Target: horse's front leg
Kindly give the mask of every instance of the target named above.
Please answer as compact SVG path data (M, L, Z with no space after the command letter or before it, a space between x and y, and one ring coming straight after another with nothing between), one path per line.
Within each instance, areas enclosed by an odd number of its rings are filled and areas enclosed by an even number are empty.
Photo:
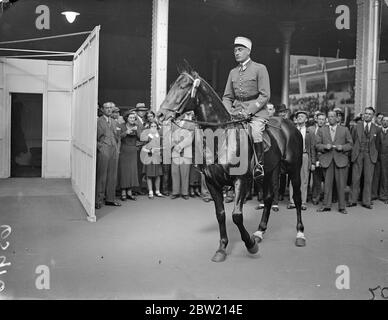
M226 248L228 244L228 240L226 228L226 219L223 198L222 188L218 188L211 184L207 182L207 186L210 193L214 201L217 221L219 226L220 238L219 247L214 255L211 260L214 262L223 262L226 258L227 254L226 253Z
M235 190L234 209L232 215L233 221L237 226L241 234L241 238L245 244L246 247L251 254L257 253L259 249L257 242L255 238L250 236L243 223L243 204L248 191L250 185L247 181L240 177L236 179L235 184Z
M304 233L304 226L302 220L301 207L302 203L301 196L301 188L300 190L301 183L301 179L300 174L297 173L293 174L294 173L290 174L290 179L292 184L293 190L293 199L295 204L297 215L297 224L296 228L297 230L297 234L295 242L295 245L299 247L304 247L306 244L306 239ZM299 172L298 170L294 170L294 172Z

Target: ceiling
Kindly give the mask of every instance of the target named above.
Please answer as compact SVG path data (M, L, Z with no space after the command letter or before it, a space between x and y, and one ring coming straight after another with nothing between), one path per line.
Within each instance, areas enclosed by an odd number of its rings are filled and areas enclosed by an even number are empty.
M190 57L209 78L211 74L211 66L208 59L211 52L221 52L220 91L226 79L227 71L234 62L231 52L233 38L237 35L245 35L252 38L255 58L268 64L274 83L274 88L280 88L281 70L281 55L277 54L282 45L282 37L278 25L283 21L294 21L296 28L292 37L291 54L335 57L339 49L340 58L355 58L356 48L356 17L357 13L356 0L169 0L169 31L168 80L173 80L175 76L175 64L183 57ZM101 25L100 66L100 89L109 88L113 90L132 90L131 94L139 100L143 94L143 100L149 99L152 28L152 0L18 0L0 16L0 41L41 37L92 30L96 25ZM5 47L65 51L75 51L87 36L83 35L75 37L1 46ZM383 4L380 58L388 60L388 5ZM335 26L336 13L335 8L339 5L347 5L350 10L350 30L337 30ZM36 7L42 4L50 8L50 30L39 30L35 27ZM73 24L69 24L60 13L69 9L82 13ZM6 53L0 51L1 56Z

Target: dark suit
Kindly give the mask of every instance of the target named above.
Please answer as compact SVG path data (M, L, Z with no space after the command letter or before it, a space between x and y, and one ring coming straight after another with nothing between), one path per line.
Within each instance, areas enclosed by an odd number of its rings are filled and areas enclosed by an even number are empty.
M312 186L312 200L315 201L319 202L320 198L322 181L324 181L324 174L323 169L321 166L317 166L313 172L312 170L312 177L313 181ZM316 125L309 127L309 131L311 135L314 142L314 146L316 153L316 160L319 160L316 148L316 143L318 132L321 128Z
M117 150L117 145L120 134L117 129L118 125L114 119L107 120L103 115L97 121L97 160L96 183L96 203L101 203L105 200L111 202L115 201L115 193L117 174L117 159L118 155Z
M352 168L352 202L355 203L357 202L360 190L360 183L361 175L363 172L364 183L362 199L362 203L365 205L371 205L371 196L372 180L374 172L374 168L378 157L378 150L380 138L379 135L380 129L375 124L371 123L369 132L367 134L364 129L364 122L359 122L352 131L352 136L354 145L352 150L351 159L353 165Z
M311 132L310 132L309 128L306 128L306 132L304 142L304 147L302 165L300 174L301 176L301 183L302 203L306 205L307 199L307 195L309 172L311 168L311 165L316 163L316 156L314 139ZM291 183L289 188L290 194L290 204L294 204L293 199L293 190Z
M381 142L379 148L379 155L381 166L381 170L380 191L379 198L383 201L387 201L388 199L388 129L386 133L384 133L382 129L380 132Z
M332 203L332 196L334 177L336 182L339 207L340 210L345 208L345 190L347 178L347 169L349 162L347 152L352 149L352 138L348 129L343 126L337 125L335 133L334 140L332 140L330 129L330 126L325 126L320 130L318 132L316 139L316 145L317 149L320 153L319 158L320 165L324 168L325 179L324 192L324 199L323 206L326 208L330 208ZM342 150L340 151L333 149L327 150L326 145L328 144L337 146L342 145Z

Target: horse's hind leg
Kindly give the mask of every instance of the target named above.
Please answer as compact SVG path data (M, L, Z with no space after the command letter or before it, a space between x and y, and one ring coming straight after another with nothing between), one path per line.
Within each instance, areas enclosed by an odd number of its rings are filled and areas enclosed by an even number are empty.
M279 179L279 168L278 166L271 172L266 172L263 182L263 189L264 207L260 223L257 231L253 235L257 240L260 243L263 239L264 234L267 228L268 221L270 216L271 208L273 202L274 194L274 190L272 182L275 174Z
M245 198L248 192L248 188L250 188L250 183L246 179L240 177L240 178L236 179L235 184L235 192L234 209L232 215L233 221L238 228L240 232L241 238L245 244L245 245L249 252L253 254L257 253L259 249L255 238L250 236L243 223L243 206Z
M304 235L304 227L302 222L301 207L302 203L301 196L301 186L300 167L299 170L296 169L289 172L290 178L292 184L293 190L293 199L295 204L297 215L297 224L296 228L297 230L297 234L296 238L295 245L300 247L306 245L306 239Z
M211 260L214 262L223 262L226 258L226 248L228 244L228 240L226 228L226 223L225 210L223 201L223 197L222 188L216 188L212 183L207 183L208 189L214 201L217 220L219 225L220 239L219 247L214 255Z

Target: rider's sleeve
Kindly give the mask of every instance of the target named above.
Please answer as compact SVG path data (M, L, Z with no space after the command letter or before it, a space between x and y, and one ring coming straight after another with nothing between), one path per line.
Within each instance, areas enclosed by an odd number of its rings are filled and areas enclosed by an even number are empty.
M235 99L234 88L233 90L232 74L232 70L229 74L223 97L222 99L223 103L227 110L231 113L232 109L232 106Z
M254 114L261 110L261 109L265 107L270 98L270 84L269 75L267 69L264 65L260 65L257 73L257 80L259 96L256 100L255 103L251 103L248 108L248 112Z

